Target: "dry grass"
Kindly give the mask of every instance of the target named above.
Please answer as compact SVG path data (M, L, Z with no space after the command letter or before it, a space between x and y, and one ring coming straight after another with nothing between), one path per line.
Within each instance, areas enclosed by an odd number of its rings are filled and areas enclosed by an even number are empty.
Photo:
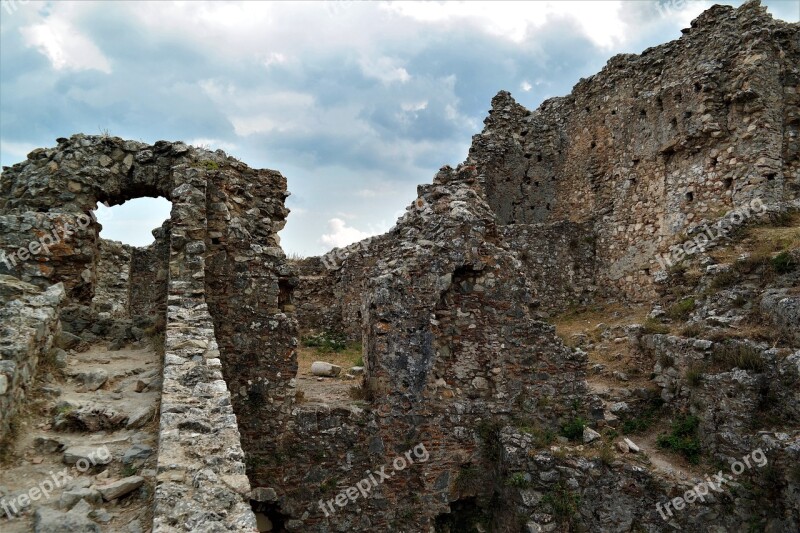
M709 253L718 263L732 263L743 253L749 253L752 257L757 259L770 258L776 254L783 251L800 248L800 212L787 215L781 226L763 225L749 227L744 230L741 241L732 246L720 246Z
M596 332L596 326L601 323L606 324L611 327L642 323L646 320L649 310L642 306L635 307L615 303L611 304L594 306L587 309L572 310L552 318L549 322L555 326L557 335L569 346L573 334L586 334L590 336Z

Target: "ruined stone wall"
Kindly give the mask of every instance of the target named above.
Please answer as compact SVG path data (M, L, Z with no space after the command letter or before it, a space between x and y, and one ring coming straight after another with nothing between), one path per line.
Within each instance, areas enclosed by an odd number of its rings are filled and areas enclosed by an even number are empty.
M4 172L0 181L0 186L3 190L3 196L0 200L0 273L11 275L44 289L55 283L64 282L68 299L89 305L94 295L94 280L96 276L96 267L93 259L97 254L98 228L94 220L87 214L61 211L51 212L25 209L9 209L10 195L17 191L10 190L11 180L8 172Z
M595 284L596 275L595 250L596 239L592 223L577 223L569 221L551 223L506 225L499 228L504 239L522 262L527 273L535 295L538 309L550 313L562 311L571 306L589 304L598 293L598 288Z
M96 247L98 226L90 215L99 200L113 206L141 196L163 196L173 203L170 223L164 226L153 250L133 261L133 273L148 270L143 276L166 281L169 302L159 302L156 292L131 297L136 310L167 305L166 341L154 531L209 530L252 531L256 522L249 505L250 486L246 476L235 410L223 374L235 384L239 359L226 365L225 357L235 358L240 347L246 356L261 355L270 328L285 332L283 345L292 347L292 328L269 320L285 303L281 284L272 271L284 262L277 244L272 219L285 219L285 180L268 180L262 189L255 185L261 176L273 176L272 171L254 171L223 153L191 148L182 143L159 142L152 146L116 138L76 135L69 139L59 139L57 148L34 150L26 161L3 171L1 187L0 214L20 234L19 241L34 237L50 219L86 219L87 246L67 246L54 262L53 253L44 258L53 266L47 281L63 281L71 298L63 314L72 328L90 341L107 332L104 318L86 311L98 287L97 266L100 255ZM213 309L236 329L215 332L206 296L206 260L209 247L228 244L220 275L225 277L219 293L241 291L226 300L232 306ZM281 353L268 360L272 367L291 368L292 350L275 350ZM39 269L39 257L27 257L14 267L23 273ZM150 270L141 263L152 259L162 264L169 253L168 275L162 278L159 265ZM250 310L264 320L237 321ZM256 431L254 420L241 413L251 433ZM266 267L260 252L272 253L273 261ZM221 210L234 214L231 218L218 218ZM247 202L265 209L253 211ZM250 265L241 264L245 253ZM254 368L248 378L260 373ZM264 436L251 437L255 443Z
M168 221L153 231L155 242L147 247L137 248L132 248L130 264L130 279L134 281L129 285L128 304L128 315L135 320L139 317L153 317L154 322L160 321L166 314L170 222Z
M282 430L274 434L271 454L248 455L248 471L258 500L283 515L289 531L428 531L440 514L451 512L450 503L473 497L492 497L497 424L513 417L552 431L574 414L572 406L583 403L585 356L562 346L551 326L531 319L532 292L522 273L522 265L503 242L473 170L465 167L457 171L446 167L437 176L433 185L420 186L419 197L391 233L362 247L362 253L348 255L334 271L362 277L363 292L358 310L365 343L364 401L353 405L296 404ZM332 497L421 443L431 455L424 465L411 466L374 489L373 495L328 513L319 505ZM346 263L356 257L373 265L366 275ZM463 485L464 472L478 472L473 484Z
M0 443L7 437L12 421L22 407L33 387L33 381L39 362L48 358L56 340L61 331L59 319L59 309L65 296L63 284L56 284L44 290L13 277L0 274Z
M285 178L277 171L255 170L240 165L233 169L238 175L234 181L231 172L211 172L205 194L208 231L203 246L206 251L206 295L221 356L222 367L242 436L242 445L247 458L248 474L255 487L264 482L253 468L277 455L278 436L286 430L295 401L295 378L297 371L296 342L296 321L290 312L296 278L279 245L277 232L283 228L288 211L283 204L287 195Z
M601 72L579 82L569 96L547 100L534 112L524 109L503 91L494 98L484 132L474 137L468 161L485 175L488 199L501 224L523 224L569 220L577 222L596 220L598 285L607 285L636 300L652 296L652 275L661 268L655 255L684 240L684 232L703 221L759 198L766 204L796 197L800 184L799 102L800 56L796 25L773 19L755 1L736 9L717 5L699 16L679 40L645 50L641 55L615 55Z
M92 303L94 310L100 313L107 313L113 317L127 317L129 304L131 255L133 251L133 247L121 243L100 238L98 242L97 275L94 296Z
M289 262L297 273L297 281L293 293L293 304L295 308L295 314L300 330L304 332L326 332L341 331L342 325L340 301L335 297L333 279L328 268L319 257L312 257ZM360 326L356 329L360 333Z

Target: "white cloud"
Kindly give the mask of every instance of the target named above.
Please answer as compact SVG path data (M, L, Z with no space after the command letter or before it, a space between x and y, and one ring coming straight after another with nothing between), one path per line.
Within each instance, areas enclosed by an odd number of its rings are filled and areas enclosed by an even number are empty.
M527 81L523 81L520 86L523 91L525 92L529 92L532 88L533 86Z
M421 22L452 25L468 23L481 30L493 35L505 38L517 43L525 41L535 29L543 26L554 18L563 17L572 18L590 40L599 46L609 47L625 38L625 27L620 14L622 1L572 1L524 2L494 1L492 2L394 2L384 5L386 9Z
M359 241L371 236L377 235L375 233L362 231L356 228L349 227L345 221L339 218L333 218L328 221L329 229L331 233L323 234L320 239L321 244L333 247L343 247Z
M45 23L22 27L20 31L27 46L36 48L39 52L47 57L54 69L59 70L98 70L107 74L112 73L111 64L99 48L87 37L83 35L66 21L51 17Z
M287 58L284 54L276 52L270 52L266 58L263 62L264 66L268 68L275 64L283 64L287 62Z
M387 85L396 82L405 83L409 81L411 77L404 67L397 65L397 60L389 57L381 57L377 59L362 58L359 64L363 74L367 77L376 79Z
M10 155L18 161L24 160L31 151L38 147L34 145L26 143L7 141L9 140L0 139L0 151L4 154ZM3 163L6 164L5 160Z
M371 187L366 187L355 192L356 196L363 198L392 197L400 192L397 187L388 183L381 183Z
M195 138L187 141L188 144L197 147L205 148L211 150L221 149L225 151L232 151L236 149L238 145L213 138Z
M425 100L420 102L410 102L401 104L401 109L406 112L415 112L427 109L428 103L429 101Z

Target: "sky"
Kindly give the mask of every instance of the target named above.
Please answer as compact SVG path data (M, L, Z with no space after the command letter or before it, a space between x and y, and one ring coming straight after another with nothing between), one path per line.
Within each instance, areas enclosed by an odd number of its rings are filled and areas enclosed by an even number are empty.
M8 166L23 161L30 149L55 145L55 139L77 133L113 135L150 143L163 139L223 150L252 167L277 169L288 179L290 216L281 236L284 251L309 257L388 230L416 196L416 185L429 182L442 165L456 165L466 158L472 135L480 133L494 94L508 89L517 101L532 110L549 97L567 95L580 78L596 74L615 53L635 53L673 39L713 2L689 0L634 1L474 2L217 2L181 1L47 2L0 0L0 164ZM136 245L152 243L151 231L170 215L167 200L142 198L111 209L100 206L97 215L104 227L102 236ZM800 0L764 0L772 16L797 23L800 16ZM739 5L742 1L714 2Z

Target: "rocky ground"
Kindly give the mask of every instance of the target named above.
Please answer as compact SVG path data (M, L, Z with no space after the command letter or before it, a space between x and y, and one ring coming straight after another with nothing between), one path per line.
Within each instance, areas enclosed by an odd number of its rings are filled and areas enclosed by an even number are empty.
M0 511L0 529L5 533L39 532L119 532L142 533L152 530L152 500L158 432L157 416L161 385L160 357L147 342L115 351L108 350L105 345L95 345L82 352L62 352L53 366L40 369L33 398L24 414L20 416L13 445L3 451L3 465L0 471L0 495L4 504Z

